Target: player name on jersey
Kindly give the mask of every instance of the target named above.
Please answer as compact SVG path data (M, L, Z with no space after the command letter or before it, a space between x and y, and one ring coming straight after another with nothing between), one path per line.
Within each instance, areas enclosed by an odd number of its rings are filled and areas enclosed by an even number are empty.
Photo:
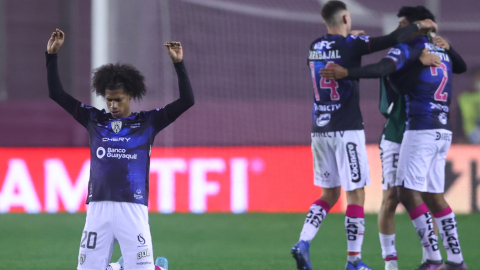
M313 61L316 60L325 60L336 59L340 59L341 57L338 50L331 50L329 51L309 51L309 55L308 59Z

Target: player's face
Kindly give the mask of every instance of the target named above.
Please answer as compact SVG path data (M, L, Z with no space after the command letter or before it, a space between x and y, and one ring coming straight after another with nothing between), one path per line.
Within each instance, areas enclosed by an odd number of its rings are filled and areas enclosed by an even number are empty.
M114 118L125 118L131 115L130 102L132 98L131 96L125 93L123 89L119 89L113 90L105 89L105 98L108 110L109 110Z

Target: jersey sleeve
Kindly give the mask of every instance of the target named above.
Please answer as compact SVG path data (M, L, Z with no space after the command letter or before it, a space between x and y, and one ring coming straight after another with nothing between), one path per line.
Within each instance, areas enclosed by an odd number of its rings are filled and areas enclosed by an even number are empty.
M350 35L349 38L349 43L353 45L352 49L354 53L360 56L362 55L369 54L370 52L370 36L364 36Z
M157 109L145 112L145 115L148 120L155 130L157 132L161 131L163 129L173 122L173 121L169 119L165 109L165 107L161 108L157 108Z
M72 115L77 122L78 122L86 128L91 120L96 118L100 115L104 113L103 112L94 107L78 102Z
M420 57L422 52L425 47L424 43L417 43L416 45L410 46L406 44L400 44L390 49L385 58L392 60L396 66L396 70L398 70L406 66L406 65L415 61Z
M385 57L386 59L390 59L395 64L396 70L398 70L405 66L410 58L410 51L408 50L408 46L403 45L405 44L400 44L390 49L386 56Z
M48 86L49 92L49 97L53 100L58 104L71 115L81 124L85 127L89 126L88 125L89 121L102 112L97 109L86 105L80 102L64 91L58 72L57 54L51 54L45 53L46 57L47 77Z

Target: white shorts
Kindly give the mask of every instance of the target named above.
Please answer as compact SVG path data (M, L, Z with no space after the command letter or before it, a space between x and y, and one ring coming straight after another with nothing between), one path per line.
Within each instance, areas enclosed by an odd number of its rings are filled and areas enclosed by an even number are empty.
M100 202L90 202L87 211L86 223L82 234L77 269L88 269L95 270L106 269L110 261L114 245L118 241L124 261L124 270L135 269L154 269L154 262L152 244L150 229L148 222L148 210L146 206L141 204L122 202L102 201Z
M332 188L342 186L344 190L351 191L365 186L370 184L370 176L365 141L365 135L363 130L350 130L344 131L312 133L312 150L314 162L314 184L323 188Z
M382 166L382 189L387 191L389 187L395 186L395 183L400 150L401 144L390 141L385 139L385 135L382 136L379 147L380 151L380 155Z
M446 155L451 143L452 132L444 129L433 129L429 130L409 130L405 132L401 146L399 162L397 172L397 176L396 185L405 187L416 191L434 193L443 193L445 182L445 171Z

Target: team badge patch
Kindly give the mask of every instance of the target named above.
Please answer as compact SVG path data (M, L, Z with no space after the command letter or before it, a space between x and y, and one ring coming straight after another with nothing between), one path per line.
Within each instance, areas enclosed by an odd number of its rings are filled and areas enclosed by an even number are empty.
M83 265L84 261L85 263L86 255L84 254L80 254L79 259L80 266L81 265Z
M111 126L113 131L117 134L118 134L122 127L122 122L120 121L113 121L112 123L111 121Z

